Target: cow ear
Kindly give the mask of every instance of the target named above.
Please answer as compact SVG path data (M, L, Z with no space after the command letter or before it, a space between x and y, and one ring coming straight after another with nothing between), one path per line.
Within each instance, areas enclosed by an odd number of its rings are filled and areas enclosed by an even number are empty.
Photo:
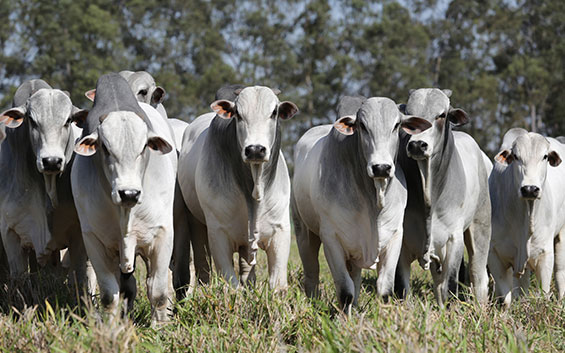
M278 117L283 120L288 120L295 116L299 111L298 107L293 103L289 101L284 101L279 104L278 111Z
M148 138L147 145L152 150L160 152L162 154L166 154L172 151L172 146L166 140L161 137L158 136L151 133L150 133Z
M161 86L157 86L153 92L151 98L151 104L156 105L162 103L164 100L166 92Z
M232 118L235 114L235 105L233 102L226 100L217 100L210 105L211 109L220 117L224 119L228 119Z
M448 89L442 89L442 91L448 98L451 97L452 93L452 90Z
M93 102L95 98L96 93L96 89L92 89L90 90L85 92L85 94L86 98Z
M72 110L71 121L75 123L78 127L83 128L84 128L88 114L88 110L84 110L73 106Z
M342 134L347 135L353 135L356 129L355 123L356 121L356 117L351 115L347 115L349 116L344 116L338 119L333 125L333 126L336 130Z
M402 128L407 134L412 135L420 133L432 127L432 124L428 120L418 117L409 117L402 120L401 125Z
M16 128L20 126L23 122L24 116L25 118L26 108L21 106L19 107L15 107L8 110L4 112L0 115L0 123L3 123L6 127L11 128Z
M74 151L78 154L84 156L90 156L96 153L97 149L98 141L98 134L95 132L91 134L81 138L75 145Z
M450 108L447 115L448 120L455 126L462 126L468 123L469 122L469 118L467 113L463 110L459 108L451 108L450 106Z
M514 158L510 150L505 149L497 154L494 158L494 160L504 165L508 165L512 163L514 160Z
M560 165L562 161L558 153L554 151L550 151L548 154L548 159L549 163L552 167L556 167Z

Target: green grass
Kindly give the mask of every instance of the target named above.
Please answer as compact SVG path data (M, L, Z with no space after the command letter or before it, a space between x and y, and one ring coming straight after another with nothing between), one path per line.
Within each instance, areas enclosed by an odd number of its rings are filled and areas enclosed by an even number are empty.
M375 274L368 271L363 273L363 287L358 305L347 318L337 309L334 286L326 264L322 259L321 296L316 301L306 298L301 288L302 270L296 247L293 243L289 266L289 290L274 294L266 284L266 256L260 253L257 286L235 291L215 276L210 285L197 287L186 299L176 305L177 312L170 324L155 329L150 327L150 307L144 291L144 281L138 276L139 290L132 319L101 320L94 305L83 305L80 310L76 307L77 293L58 283L55 276L41 275L19 281L16 291L13 286L4 286L0 291L0 350L8 352L26 351L81 352L143 351L160 352L164 351L271 352L275 351L386 352L452 351L469 352L536 352L565 351L565 305L554 298L548 300L532 295L517 302L507 312L494 305L480 310L469 302L452 301L447 309L439 309L433 298L430 275L415 266L412 280L414 295L407 301L392 300L386 303L376 297L374 291Z

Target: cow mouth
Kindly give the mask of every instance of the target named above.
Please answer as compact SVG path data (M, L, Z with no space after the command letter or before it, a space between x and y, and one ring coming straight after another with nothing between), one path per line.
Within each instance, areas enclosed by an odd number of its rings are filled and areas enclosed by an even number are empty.
M422 152L416 153L407 152L408 157L409 157L415 160L420 161L428 159L429 157L426 153Z

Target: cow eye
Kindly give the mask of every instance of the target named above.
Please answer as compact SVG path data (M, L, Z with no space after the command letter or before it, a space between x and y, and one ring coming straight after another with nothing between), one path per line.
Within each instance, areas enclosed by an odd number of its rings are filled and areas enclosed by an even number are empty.
M141 90L137 93L144 96L147 95L147 90L145 89Z
M71 118L68 118L64 125L64 127L69 127L71 123Z
M36 129L38 125L37 124L30 116L28 119L28 120L30 124L31 127L35 129L35 127Z
M445 118L446 117L446 113L444 112L437 117L439 118Z
M548 160L548 155L546 155L548 154L544 155L543 160Z
M397 122L394 127L393 130L394 131L395 131L399 128L400 124L400 122Z

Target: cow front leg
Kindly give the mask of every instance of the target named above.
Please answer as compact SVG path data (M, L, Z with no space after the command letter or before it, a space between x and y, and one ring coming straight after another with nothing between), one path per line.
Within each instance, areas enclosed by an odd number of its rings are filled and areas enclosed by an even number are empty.
M548 297L550 296L550 287L552 275L554 264L554 253L553 246L546 248L545 250L538 258L536 262L535 269L535 273L537 278L540 283L542 291L543 291L545 296Z
M361 277L362 269L351 262L349 262L347 268L348 266L348 271L350 276L353 281L354 285L354 296L352 305L358 306L358 300L360 292L361 282L362 278Z
M210 249L209 251L207 226L199 221L189 212L189 218L191 242L194 258L194 265L197 281L198 282L205 284L209 282L211 268Z
M412 260L410 256L405 249L401 245L401 249L397 267L396 270L394 282L394 290L395 294L398 298L403 299L407 298L410 294L410 287L411 265Z
M228 230L225 230L219 227L208 227L208 235L211 254L218 273L234 288L238 288L239 283L234 270L233 263L233 250L229 239Z
M79 230L73 230L70 236L71 240L68 249L68 255L70 260L69 271L68 275L71 283L75 283L80 292L84 290L87 283L87 259L86 250Z
M512 294L513 300L519 299L518 298L522 295L527 295L528 293L529 286L530 280L530 272L529 268L526 268L523 275L519 278L513 277L513 283Z
M491 273L494 279L495 283L495 298L502 301L505 308L509 308L512 300L512 285L513 283L512 268L502 261L494 248L489 254L488 261L488 266Z
M168 289L172 287L172 278L169 271L169 263L172 257L173 245L173 238L172 229L165 229L154 239L154 243L150 254L147 259L148 268L147 279L147 293L151 306L151 319L152 325L169 321L169 315L171 312L171 294Z
M173 211L174 229L173 266L173 284L176 294L177 300L183 299L189 289L191 273L190 272L190 233L188 217L188 211L185 204L177 181L175 191Z
M295 219L295 233L299 252L304 272L304 286L305 292L308 297L314 297L319 295L319 250L321 245L321 241L318 235L315 234L307 229L306 225ZM300 222L301 226L297 227L297 222Z
M347 266L345 253L335 234L328 233L330 234L322 236L324 246L323 247L326 259L330 268L336 289L337 295L339 301L340 307L345 313L349 313L355 298L355 285L348 271Z
M248 246L239 246L239 263L240 283L243 285L249 284L250 285L254 285L256 281L256 274L255 270L256 266L248 263L247 261L249 254L249 250Z
M377 283L377 295L381 297L385 298L393 294L395 275L396 270L399 260L402 243L402 229L399 229L393 236L379 255L379 262L377 268L378 275L376 285Z
M555 261L555 276L556 286L558 294L558 298L561 299L564 297L565 293L565 228L563 228L557 236L554 241Z
M488 283L489 279L487 269L487 265L489 254L491 233L490 218L490 214L483 216L488 219L488 224L484 221L476 220L464 233L465 246L469 257L469 272L471 287L477 301L482 305L486 304L488 300Z
M450 294L449 285L450 280L458 281L459 266L463 257L464 248L463 239L463 235L459 236L455 235L450 238L445 246L445 252L440 256L441 266L441 271L438 270L439 265L434 261L431 268L432 275L434 282L434 290L437 302L440 307L444 306ZM456 296L457 296L457 293L450 293Z
M23 248L22 248L19 235L11 229L9 229L5 232L2 232L2 240L5 249L9 267L10 271L10 276L13 278L19 277L28 271L28 256ZM35 252L31 252L31 256L35 256Z
M278 290L286 289L288 285L287 274L287 268L290 251L291 236L290 233L290 227L288 224L286 227L274 234L266 250L267 254L269 271L269 284L271 289Z

